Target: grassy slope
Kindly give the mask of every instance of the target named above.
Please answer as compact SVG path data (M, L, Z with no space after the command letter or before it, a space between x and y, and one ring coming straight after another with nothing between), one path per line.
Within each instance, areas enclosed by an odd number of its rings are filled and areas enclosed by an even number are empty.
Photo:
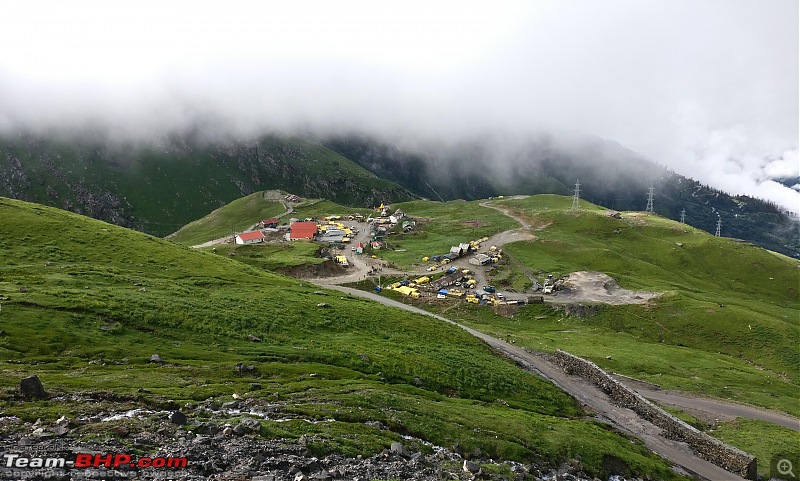
M0 138L0 153L20 159L25 175L32 180L23 190L27 198L62 208L77 208L89 198L93 204L113 205L132 226L155 235L166 235L249 192L265 189L281 189L301 195L322 196L350 205L364 205L387 196L399 199L414 198L394 182L381 179L344 157L314 142L296 138L264 137L255 141L194 145L191 140L175 139L153 146L114 146L104 142L40 140L21 138L12 139ZM112 219L108 211L100 210L93 214L107 220ZM0 175L12 176L5 165L0 165ZM106 198L114 196L120 205Z
M295 212L294 216L298 218L306 218L310 217L315 219L331 215L347 215L359 213L367 217L373 212L371 209L361 208L356 208L345 206L323 199L308 199L294 206Z
M243 263L262 269L272 271L282 268L304 265L313 265L322 263L326 260L318 255L320 244L309 241L295 241L276 244L268 244L240 245L228 244L211 248L204 248L219 255L228 255Z
M517 223L498 211L480 206L478 201L467 202L458 200L445 203L429 201L414 201L397 204L391 207L401 209L408 215L419 220L416 230L406 234L394 233L386 238L392 248L406 250L399 252L388 250L377 251L376 254L403 268L408 268L415 264L419 264L421 257L448 253L451 246L518 227ZM469 224L468 221L478 221L478 225Z
M592 422L568 419L580 414L573 401L557 389L492 354L487 347L455 327L353 298L317 294L318 288L264 272L235 261L50 208L0 198L0 217L5 220L0 240L6 262L0 269L0 296L4 297L0 325L7 334L0 339L0 411L29 420L103 410L106 405L71 401L18 403L15 393L19 377L37 373L51 392L109 391L132 399L123 403L155 405L167 398L182 402L247 392L254 377L237 377L232 368L237 361L255 365L264 389L247 395L287 401L278 411L334 421L317 423L263 421L267 435L294 437L313 432L312 449L338 451L350 454L376 452L406 432L443 445L458 442L469 449L478 446L492 456L523 459L541 456L556 463L578 455L591 472L601 475L604 455L623 457L638 472L648 472L656 478L674 478L661 461L642 448ZM377 430L363 424L368 419L382 420L392 431ZM168 363L162 367L147 363L151 353L159 353ZM248 333L262 337L263 343L246 342ZM147 387L153 394L136 393L138 387ZM323 299L330 307L317 307Z
M238 199L214 211L202 218L185 225L169 239L183 245L195 245L231 234L232 230L238 232L246 229L261 220L277 216L285 211L283 204L267 197L267 192L261 191Z
M536 241L507 244L505 250L512 260L543 274L552 273L558 276L579 270L604 271L618 281L623 288L664 292L661 298L644 306L605 306L597 316L586 318L569 317L549 306L526 306L511 318L468 307L451 307L447 315L463 318L469 325L530 347L547 351L560 348L591 359L605 369L644 379L668 388L690 391L741 401L800 415L797 402L800 391L800 323L798 318L800 274L796 260L726 238L716 238L694 228L655 216L623 213L627 221L604 217L606 209L582 202L582 213L568 212L571 199L557 196L537 196L527 199L501 202L539 228ZM778 438L800 445L799 434L767 423L744 421L724 427L715 435L758 456L761 469L767 469Z
M800 355L796 348L800 342L797 313L800 303L800 262L730 239L716 238L696 229L656 216L630 216L625 220L610 219L595 211L577 213L541 210L538 198L507 203L532 217L535 223L548 226L538 232L537 241L507 245L506 252L528 267L559 275L578 270L604 271L626 288L664 292L663 299L646 308L636 307L618 308L615 316L599 316L608 327L660 342L722 352L788 377L792 382L798 382Z

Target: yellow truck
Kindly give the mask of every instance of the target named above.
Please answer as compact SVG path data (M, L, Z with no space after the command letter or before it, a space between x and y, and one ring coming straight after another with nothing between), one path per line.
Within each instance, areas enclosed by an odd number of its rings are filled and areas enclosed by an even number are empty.
M428 278L430 277L424 276L412 281L414 282L418 285L422 285L428 283L432 279Z

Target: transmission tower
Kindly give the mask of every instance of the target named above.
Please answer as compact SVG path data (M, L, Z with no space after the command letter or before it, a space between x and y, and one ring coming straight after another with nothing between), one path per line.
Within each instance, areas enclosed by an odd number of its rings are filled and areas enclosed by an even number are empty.
M580 204L580 185L579 180L576 180L571 210L576 211L580 209L579 202Z
M721 235L721 217L719 217L717 222L715 235L716 237L720 237Z
M653 207L654 187L652 183L651 185L648 194L648 199L646 208L646 212L653 212Z
M680 222L683 224L685 223L685 209L686 208L682 209L681 214Z

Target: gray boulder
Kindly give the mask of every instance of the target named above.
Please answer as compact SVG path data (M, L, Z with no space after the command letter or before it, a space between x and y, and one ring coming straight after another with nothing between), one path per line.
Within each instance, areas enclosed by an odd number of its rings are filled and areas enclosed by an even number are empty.
M411 454L403 444L399 442L394 442L391 444L390 451L407 459L411 457Z
M185 425L188 421L187 417L181 412L180 411L176 411L171 414L170 418L170 422L177 425Z
M20 390L22 395L25 400L40 400L46 398L46 393L40 380L37 375L33 375L20 380Z

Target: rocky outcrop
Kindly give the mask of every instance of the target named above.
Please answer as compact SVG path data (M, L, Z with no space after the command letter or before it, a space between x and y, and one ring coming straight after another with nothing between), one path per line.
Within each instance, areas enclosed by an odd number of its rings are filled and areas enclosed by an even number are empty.
M335 453L324 454L316 451L323 439L311 433L296 439L265 439L259 420L249 416L242 417L236 426L216 417L225 414L226 409L211 402L203 402L194 412L203 412L202 421L191 420L186 424L170 422L177 411L152 412L145 409L72 419L63 418L51 424L40 420L32 424L15 417L0 417L0 452L31 456L62 457L73 461L76 453L131 453L134 445L137 455L186 460L185 467L172 469L134 468L124 465L115 470L103 465L93 469L79 469L68 465L54 468L24 468L0 465L0 479L18 479L24 481L47 479L86 481L94 479L180 480L283 481L401 479L405 481L472 481L476 479L503 479L476 476L484 468L514 474L510 479L554 479L574 481L589 481L593 479L576 460L569 460L556 469L545 461L529 463L488 459L478 450L465 454L459 445L444 448L407 436L371 456L348 457ZM94 433L109 432L114 436L87 438L77 434L86 429ZM236 410L246 407L238 402Z
M757 479L757 465L756 458L743 451L722 442L698 430L661 409L631 389L614 379L594 363L560 350L556 350L551 359L568 373L581 376L604 391L618 405L631 410L651 423L663 429L664 437L687 443L697 455L714 464L748 479Z

